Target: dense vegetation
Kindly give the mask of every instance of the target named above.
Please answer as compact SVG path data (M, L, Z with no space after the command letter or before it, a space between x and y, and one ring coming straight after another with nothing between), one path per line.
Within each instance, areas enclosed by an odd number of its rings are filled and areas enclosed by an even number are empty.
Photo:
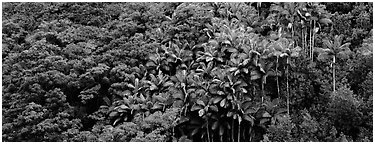
M207 141L242 141L373 141L373 96L372 87L373 3L250 3L3 3L2 30L2 141Z

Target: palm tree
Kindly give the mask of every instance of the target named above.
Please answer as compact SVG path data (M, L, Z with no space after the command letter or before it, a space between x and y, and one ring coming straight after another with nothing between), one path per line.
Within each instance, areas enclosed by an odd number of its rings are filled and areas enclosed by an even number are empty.
M350 43L346 43L342 44L342 41L343 35L335 35L334 40L335 41L333 41L326 39L323 40L323 43L326 48L318 48L314 49L318 52L319 52L318 58L319 60L323 60L328 58L332 58L332 62L331 65L332 69L333 87L333 92L335 92L335 68L336 58L340 58L344 59L348 58L348 56L351 52L351 50L349 48Z

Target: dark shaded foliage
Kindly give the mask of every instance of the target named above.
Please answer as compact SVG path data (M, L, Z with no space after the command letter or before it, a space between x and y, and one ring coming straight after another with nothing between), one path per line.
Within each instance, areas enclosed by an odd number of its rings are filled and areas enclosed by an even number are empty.
M2 135L3 141L88 141L117 142L124 141L141 142L148 141L167 142L199 141L203 142L292 141L306 142L311 141L372 141L373 102L372 81L372 25L373 3L291 3L269 2L227 3L220 2L210 3L28 3L13 3L3 3L2 84Z

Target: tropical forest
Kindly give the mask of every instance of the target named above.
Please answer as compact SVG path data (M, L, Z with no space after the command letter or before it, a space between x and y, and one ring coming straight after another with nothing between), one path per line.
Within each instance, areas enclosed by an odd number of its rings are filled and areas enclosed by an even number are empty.
M149 2L2 2L2 142L9 142L373 142L373 2Z

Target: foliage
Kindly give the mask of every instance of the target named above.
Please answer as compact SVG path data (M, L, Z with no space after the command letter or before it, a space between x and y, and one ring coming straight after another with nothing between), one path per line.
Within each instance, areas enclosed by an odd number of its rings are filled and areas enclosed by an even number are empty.
M118 142L122 141L143 142L156 142L199 141L203 142L296 141L372 141L372 3L340 3L292 2L202 3L17 3L3 3L2 85L3 141L85 141Z

